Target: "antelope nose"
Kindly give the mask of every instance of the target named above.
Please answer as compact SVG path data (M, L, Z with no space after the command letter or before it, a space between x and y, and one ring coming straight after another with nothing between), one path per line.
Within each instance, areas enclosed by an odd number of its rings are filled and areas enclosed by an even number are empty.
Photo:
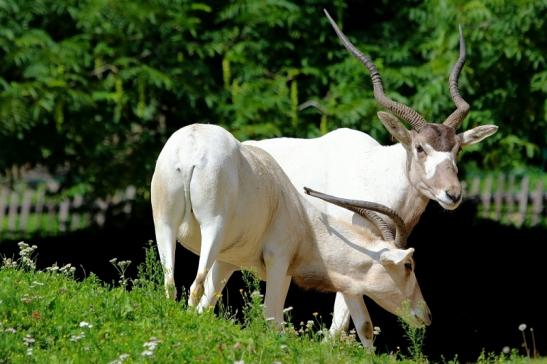
M419 325L423 325L428 326L431 324L432 320L432 316L430 311L428 307L427 306L419 308L415 311L413 311L414 318Z
M449 189L445 191L446 196L453 202L455 203L459 201L461 197L461 192L459 191Z
M426 307L425 310L425 312L423 312L422 319L423 324L427 326L428 326L431 324L432 320L432 315L429 309L429 308Z

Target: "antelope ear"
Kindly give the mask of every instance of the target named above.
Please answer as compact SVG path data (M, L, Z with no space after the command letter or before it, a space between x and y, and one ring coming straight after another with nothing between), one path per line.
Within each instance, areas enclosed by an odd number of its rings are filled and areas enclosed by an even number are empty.
M458 134L458 138L460 139L462 147L468 145L474 144L479 142L492 135L498 130L498 126L494 125L482 125Z
M406 249L393 249L387 250L382 253L380 257L380 263L385 266L386 265L397 265L411 257L414 252L414 248L410 248Z
M388 130L391 135L401 143L405 145L409 145L411 141L410 133L400 121L396 117L389 113L380 111L377 114L384 127Z

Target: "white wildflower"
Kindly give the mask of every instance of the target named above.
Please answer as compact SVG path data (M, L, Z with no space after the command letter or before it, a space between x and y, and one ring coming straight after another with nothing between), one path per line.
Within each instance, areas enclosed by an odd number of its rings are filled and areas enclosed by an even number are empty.
M33 354L33 348L31 347L29 348L27 348L26 353L27 356L32 356Z
M109 262L112 264L119 274L120 275L120 279L118 281L121 286L127 286L129 282L129 278L126 278L125 274L129 265L131 264L131 261L129 260L118 261L117 258L112 258Z
M17 268L17 262L14 260L10 258L6 258L4 257L2 261L2 267L9 268Z
M128 267L131 263L131 261L129 260L123 260L125 261L120 261L118 264L118 266L122 269L124 269Z
M256 290L251 293L251 297L261 298L264 296L258 291Z
M519 325L518 329L521 331L525 331L527 327L527 325L523 323Z
M504 346L502 350L503 353L505 354L509 354L511 350L509 346Z
M80 340L84 338L85 338L85 333L83 332L79 332L81 333L77 335L73 335L70 337L70 341L75 342Z
M283 310L284 313L290 312L290 311L294 309L292 308L294 307L290 306L284 309Z
M15 328L11 327L8 328L7 329L6 327L5 332L11 333L15 333L17 332Z
M375 326L373 330L373 334L376 336L380 334L381 332L381 328L377 326Z
M58 263L54 263L52 266L48 267L45 268L46 272L54 273L58 271L59 269L58 265L56 264Z
M85 321L81 321L83 322L80 322L79 327L84 328L92 328L93 326L93 325Z
M149 340L142 345L147 349L140 354L143 356L152 356L157 346L161 341L155 337L151 337Z
M24 242L20 241L18 244L20 250L19 254L21 259L20 260L23 267L29 269L34 270L36 267L35 263L31 256L37 248L37 246L35 245L30 246Z
M29 346L35 342L35 340L32 336L27 334L23 339L24 343L28 346Z
M155 337L151 337L147 343L146 341L143 345L143 346L148 348L152 350L154 350L158 344L159 343L162 341L160 340Z
M74 273L75 271L75 267L74 267L69 263L59 268L59 271L60 273L68 275Z
M110 364L121 364L131 356L129 354L123 353L124 354L120 354L118 358L115 360L109 363Z
M355 339L356 335L356 331L355 329L351 329L348 333L348 338L353 339Z
M150 350L155 350L157 346L157 343L151 342L153 343L146 343L142 346L144 346Z
M124 361L129 358L130 355L128 354L124 353L120 355L118 359L122 361Z

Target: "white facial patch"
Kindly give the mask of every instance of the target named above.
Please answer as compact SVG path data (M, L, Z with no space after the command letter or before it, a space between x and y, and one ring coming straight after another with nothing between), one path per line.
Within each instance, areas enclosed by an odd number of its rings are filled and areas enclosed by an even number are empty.
M427 179L431 179L435 175L437 167L442 163L447 160L451 161L455 168L455 163L452 156L452 153L448 152L441 152L437 151L428 145L424 145L424 149L428 153L424 163L425 174Z

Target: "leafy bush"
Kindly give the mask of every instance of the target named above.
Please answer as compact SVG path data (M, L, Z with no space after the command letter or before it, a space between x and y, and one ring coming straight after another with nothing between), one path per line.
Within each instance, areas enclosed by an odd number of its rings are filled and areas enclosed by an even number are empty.
M282 0L223 2L196 2L184 0L128 1L64 1L8 0L0 3L0 124L0 171L15 165L31 165L39 163L63 175L65 186L79 185L100 194L133 184L146 191L158 151L171 131L194 122L222 124L242 139L281 136L312 137L341 126L360 129L387 143L388 136L376 119L377 106L373 99L369 77L361 65L342 48L321 10L328 9L356 45L372 56L383 76L389 95L414 107L431 120L443 120L453 109L446 82L449 71L457 56L458 24L462 24L467 39L468 60L461 79L461 91L473 109L464 124L464 128L486 123L501 125L497 136L465 152L464 163L490 168L506 169L521 166L545 169L546 151L547 80L545 50L547 46L546 3L541 1L515 1L406 0L394 6L388 1L353 2L314 0L295 2Z

